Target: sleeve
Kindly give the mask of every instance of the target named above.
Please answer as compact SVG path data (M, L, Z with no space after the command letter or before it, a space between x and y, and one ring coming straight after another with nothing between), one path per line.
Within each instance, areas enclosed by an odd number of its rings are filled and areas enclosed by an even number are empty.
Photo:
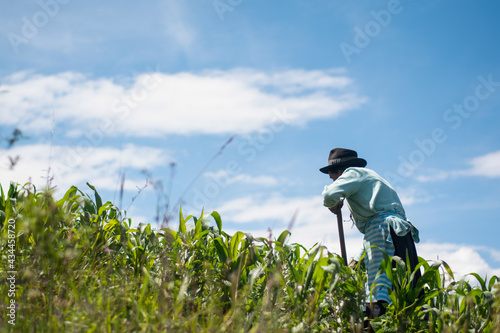
M333 184L324 187L322 194L324 201L324 206L329 207L333 207L339 202L342 197L346 198L358 191L360 184L361 176L356 170L352 169L347 169Z

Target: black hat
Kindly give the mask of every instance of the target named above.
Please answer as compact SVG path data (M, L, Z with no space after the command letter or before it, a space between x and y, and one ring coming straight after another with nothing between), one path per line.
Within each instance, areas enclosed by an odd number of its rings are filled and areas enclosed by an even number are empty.
M357 151L341 148L336 148L331 150L329 156L328 161L328 165L320 169L321 172L328 174L328 171L334 168L341 167L364 167L367 165L367 161L361 158L357 157Z

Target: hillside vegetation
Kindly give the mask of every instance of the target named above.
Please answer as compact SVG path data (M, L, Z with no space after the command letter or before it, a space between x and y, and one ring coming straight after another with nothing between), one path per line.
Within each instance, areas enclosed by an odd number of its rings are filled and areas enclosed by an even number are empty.
M361 332L364 320L362 307L365 302L365 275L362 266L352 269L345 266L341 258L320 245L307 249L299 244L288 244L289 231L265 238L258 238L242 231L229 236L222 228L222 220L217 212L196 217L179 215L179 226L177 230L167 228L155 229L149 224L134 225L112 202L104 202L91 185L91 196L72 186L58 202L50 192L38 192L29 185L22 187L11 185L8 190L1 189L0 208L0 268L3 278L0 287L1 312L0 331L5 332ZM409 288L413 275L399 258L386 258L379 271L385 271L393 284L392 301L385 315L372 322L374 329L381 332L500 332L498 277L485 279L474 273L470 276L478 282L471 284L465 280L455 281L450 267L443 261L428 262L420 257L422 276L416 288ZM445 274L453 280L445 284Z

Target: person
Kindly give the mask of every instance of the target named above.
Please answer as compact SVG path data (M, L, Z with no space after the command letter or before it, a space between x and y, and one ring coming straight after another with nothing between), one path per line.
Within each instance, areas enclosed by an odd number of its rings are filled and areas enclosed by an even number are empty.
M366 251L364 261L367 272L367 292L370 292L371 287L375 281L374 289L371 298L375 305L371 310L373 317L384 314L386 304L391 302L387 289L393 286L384 273L374 281L379 267L383 259L382 250L390 256L397 255L406 262L407 254L409 259L412 272L418 263L418 259L415 244L419 242L419 231L411 222L407 220L404 208L396 192L389 183L374 171L364 167L368 164L365 159L359 158L356 151L343 148L335 148L329 153L328 165L320 169L321 172L329 175L333 183L325 187L322 193L324 204L333 213L338 214L343 204L344 198L351 213L351 217L358 230L364 235L362 252L354 258L350 265L352 267L357 264L362 254ZM420 277L417 271L414 283Z

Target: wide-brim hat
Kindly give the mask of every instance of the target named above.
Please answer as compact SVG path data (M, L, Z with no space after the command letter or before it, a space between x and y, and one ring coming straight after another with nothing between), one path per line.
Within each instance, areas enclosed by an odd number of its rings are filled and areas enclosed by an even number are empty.
M353 150L341 148L336 148L331 150L329 156L328 161L328 165L324 167L319 169L323 173L328 174L329 170L340 167L364 167L368 164L366 160L358 157L357 152Z

